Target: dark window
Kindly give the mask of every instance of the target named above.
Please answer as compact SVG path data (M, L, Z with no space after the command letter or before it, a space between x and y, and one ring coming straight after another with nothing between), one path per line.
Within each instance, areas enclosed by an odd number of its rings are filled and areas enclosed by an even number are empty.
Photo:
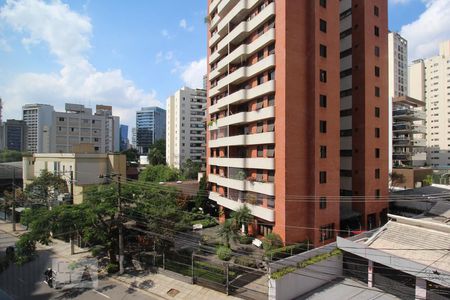
M375 95L376 97L380 97L380 88L379 87L375 87Z
M375 136L376 138L380 138L380 128L375 128Z
M347 97L352 95L352 89L350 88L351 89L344 90L340 92L340 96L341 98L343 97Z
M259 51L257 57L258 55L258 61L262 60L264 57L264 50L260 50L262 51Z
M62 116L61 118L60 116L59 121L63 122L65 120Z
M352 150L340 150L340 156L343 157L352 157Z
M327 106L327 96L325 95L320 95L320 107L326 108Z
M380 108L379 107L375 107L375 117L379 118L380 116Z
M352 68L350 68L345 70L344 70L340 72L340 78L346 77L352 75Z
M320 132L322 133L326 133L327 131L327 122L322 120L321 119L319 126L320 124Z
M333 222L332 224L325 225L320 227L320 233L322 242L323 241L331 239L333 239L335 234L334 227L335 226Z
M380 169L375 169L375 179L379 179L380 177Z
M275 70L273 70L269 72L268 75L268 80L275 80Z
M320 200L319 205L320 209L325 209L327 205L327 202L326 197L320 197Z
M320 6L321 6L325 8L326 8L327 1L325 0L320 0Z
M375 158L380 158L380 149L379 148L375 148Z
M325 146L321 145L320 148L320 158L326 158L327 156L327 146Z
M275 96L274 95L270 95L268 98L268 105L270 106L274 106L275 98Z
M352 170L345 170L341 169L340 172L340 176L343 177L352 177Z
M257 149L257 157L263 157L264 150L263 146L258 146Z
M376 66L375 67L375 68L374 72L376 77L380 77L380 68Z
M324 171L320 171L319 174L319 183L321 184L325 184L327 181L327 177L326 179L327 175L326 177L327 173Z
M321 69L320 72L320 81L324 83L328 82L327 81L327 73L326 71Z
M341 137L345 137L352 136L352 131L351 129L348 129L344 130L340 130L340 135Z
M378 6L374 6L374 14L375 16L379 16L379 7Z
M269 132L273 132L275 128L275 124L273 119L268 121L267 122L267 131Z
M380 55L380 48L377 46L375 46L375 50L374 50L376 58L377 57L381 56Z
M340 58L343 58L348 56L352 54L352 48L350 48L341 52L340 53Z
M374 32L375 36L379 37L380 36L379 27L378 26L374 26Z
M273 170L269 170L268 173L268 182L274 182L275 171Z
M320 44L320 56L326 58L327 56L327 47L324 45Z
M264 108L264 99L260 98L257 100L256 107L257 110Z
M275 150L275 146L273 145L268 145L267 148L267 157L272 158L274 157Z
M375 195L377 199L379 199L381 195L380 190L378 189L375 190Z
M275 46L276 45L272 44L268 46L268 54L270 55L275 53Z
M351 116L352 114L352 109L344 109L346 110L341 110L340 113L340 117Z
M258 122L257 125L257 133L262 133L263 131L263 122Z
M327 22L325 20L321 19L320 20L320 31L321 31L325 33L327 32Z
M265 78L264 74L260 74L262 75L259 75L257 79L258 85L263 84L265 80Z

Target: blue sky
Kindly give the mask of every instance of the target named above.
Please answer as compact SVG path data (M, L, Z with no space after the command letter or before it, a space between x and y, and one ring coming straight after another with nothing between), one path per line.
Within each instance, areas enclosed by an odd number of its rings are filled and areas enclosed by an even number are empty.
M37 0L0 0L0 95L4 102L3 118L21 118L21 105L28 103L49 103L62 110L64 102L73 102L93 106L97 104L111 104L125 123L133 127L135 111L143 106L159 105L165 107L165 99L183 85L200 86L206 63L206 30L204 19L206 12L206 0L138 0L130 1L108 0L74 0L70 1L56 0L51 1ZM410 41L412 56L435 54L438 41L448 38L449 27L450 0L390 0L389 9L390 30L403 32ZM427 30L422 30L423 22L430 19L445 22L439 26L428 26Z

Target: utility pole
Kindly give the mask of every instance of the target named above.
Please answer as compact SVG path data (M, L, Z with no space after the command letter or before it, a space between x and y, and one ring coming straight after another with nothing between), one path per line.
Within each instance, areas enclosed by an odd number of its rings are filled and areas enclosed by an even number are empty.
M123 274L124 272L124 265L123 267L124 259L124 254L123 233L122 215L121 204L121 176L120 173L117 177L118 181L117 180L118 196L118 203L117 201L118 207L118 218L119 224L118 222L119 240L119 274Z
M73 206L74 200L74 189L73 191L74 186L73 181L74 181L73 174L73 170L70 170L70 201ZM71 233L70 234L70 245L71 255L73 255L75 254L75 250L74 243L75 233L73 232Z
M70 188L71 200L71 204L74 204L74 175L73 170L70 170Z
M16 208L16 193L15 176L15 169L13 166L13 185L12 183L13 190L13 194L12 211L12 224L13 232L17 231L16 230L15 210Z

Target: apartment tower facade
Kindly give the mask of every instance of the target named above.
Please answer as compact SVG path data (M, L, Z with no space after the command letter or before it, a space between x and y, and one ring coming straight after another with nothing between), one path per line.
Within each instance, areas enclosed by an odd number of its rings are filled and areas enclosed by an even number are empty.
M366 228L367 220L375 213L375 223L380 223L379 215L387 204L382 198L377 202L353 201L353 196L369 196L373 199L387 195L387 103L374 95L376 84L379 92L387 95L387 0L376 0L367 5L364 1L321 1L256 0L252 1L214 0L209 2L208 61L208 88L207 173L211 188L210 199L218 203L225 217L245 203L251 210L256 219L251 228L258 234L264 235L272 231L278 233L287 244L308 239L315 244L325 243L333 240L341 226L341 215L357 216L361 228ZM378 37L366 36L375 31L364 32L375 23L378 27ZM382 76L375 78L374 69L376 64L383 70ZM373 45L379 44L381 56L375 57ZM383 113L378 119L374 114L376 104ZM349 196L347 205L342 205L341 196ZM383 150L375 158L376 148ZM378 10L378 16L374 16L374 5Z
M136 146L141 154L148 154L149 148L152 144L158 140L166 138L166 112L164 109L157 107L145 107L140 109L142 110L136 112Z
M167 165L180 169L186 160L190 159L191 161L203 164L205 159L205 124L204 120L206 108L206 91L202 89L192 89L187 87L183 87L167 99L166 134L166 159Z

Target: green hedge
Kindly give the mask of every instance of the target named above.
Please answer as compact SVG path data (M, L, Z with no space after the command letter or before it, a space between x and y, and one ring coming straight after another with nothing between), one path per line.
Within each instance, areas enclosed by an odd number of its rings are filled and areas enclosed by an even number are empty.
M272 260L275 259L281 259L294 255L302 253L306 251L311 250L311 245L309 245L309 247L307 242L303 242L303 243L292 245L271 250L267 251L266 254L267 257ZM310 247L310 249L307 248Z
M219 246L216 251L216 253L219 259L226 261L228 261L230 260L232 256L232 252L231 249L225 246Z
M251 244L254 238L249 236L243 235L244 236L239 236L239 243L242 244Z
M214 218L204 218L206 219L195 220L191 221L191 225L198 224L202 224L203 228L206 228L213 227L219 224L217 222Z

